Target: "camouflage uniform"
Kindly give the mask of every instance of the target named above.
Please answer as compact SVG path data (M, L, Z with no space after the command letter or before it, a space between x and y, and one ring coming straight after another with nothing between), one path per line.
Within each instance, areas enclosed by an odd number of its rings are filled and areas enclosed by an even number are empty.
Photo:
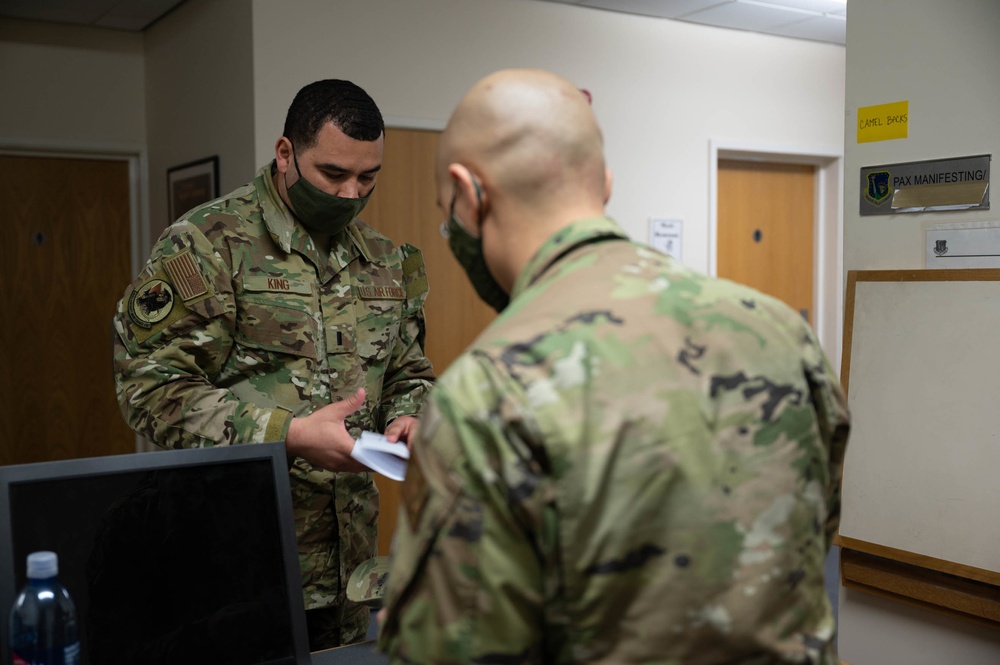
M367 389L366 403L346 423L355 439L362 430L382 431L396 417L416 414L433 379L430 363L423 354L426 275L420 251L408 244L398 248L357 218L336 238L326 262L280 198L272 180L273 164L260 169L254 182L186 214L161 235L144 270L124 294L115 316L114 366L118 399L124 418L135 431L167 449L284 440L290 419L352 395L360 386ZM371 474L329 473L295 457L290 473L306 609L344 604L344 587L354 567L375 553L379 496ZM339 628L343 643L365 636L368 613L364 607L349 603Z
M823 585L824 561L839 513L839 470L849 427L845 399L813 334L801 317L774 299L728 281L709 279L640 244L629 242L612 220L597 218L579 221L551 237L516 280L510 306L444 374L429 397L403 489L404 501L385 596L387 615L378 640L396 663L449 663L834 663L834 619Z

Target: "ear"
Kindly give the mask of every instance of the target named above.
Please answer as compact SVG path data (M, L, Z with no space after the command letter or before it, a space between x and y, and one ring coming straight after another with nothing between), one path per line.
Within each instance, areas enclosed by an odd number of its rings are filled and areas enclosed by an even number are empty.
M477 208L481 207L483 193L476 178L466 166L458 163L451 163L448 167L448 173L454 188L460 198L463 198Z
M471 172L469 168L459 163L450 163L447 170L456 194L456 210L460 211L459 217L470 222L475 218L477 226L485 215L488 204L487 195L477 176Z
M613 175L609 167L605 167L604 203L606 205L610 199L612 193L613 185Z
M275 148L275 158L277 167L279 172L285 173L290 169L293 159L293 151L291 141L287 138L283 136L276 141Z

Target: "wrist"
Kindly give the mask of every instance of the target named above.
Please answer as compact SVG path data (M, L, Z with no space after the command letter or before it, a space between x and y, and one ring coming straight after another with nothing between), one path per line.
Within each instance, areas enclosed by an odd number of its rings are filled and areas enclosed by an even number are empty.
M302 418L290 416L288 420L287 427L284 439L286 453L291 456L300 456L302 436Z

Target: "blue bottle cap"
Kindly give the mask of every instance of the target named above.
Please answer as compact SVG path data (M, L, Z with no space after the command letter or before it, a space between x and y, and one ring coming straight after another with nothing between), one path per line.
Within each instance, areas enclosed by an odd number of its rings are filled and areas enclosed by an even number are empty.
M58 555L54 552L48 551L32 552L27 557L27 577L30 579L46 579L54 577L58 574Z

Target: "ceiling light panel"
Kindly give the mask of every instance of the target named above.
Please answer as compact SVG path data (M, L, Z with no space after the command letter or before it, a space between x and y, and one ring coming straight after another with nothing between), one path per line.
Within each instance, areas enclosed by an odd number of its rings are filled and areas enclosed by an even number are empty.
M840 44L846 44L846 22L844 18L832 15L825 15L820 17L813 18L786 26L779 27L769 30L769 34Z
M766 32L773 28L799 22L818 15L817 14L775 5L768 6L739 2L732 2L684 16L684 20L724 27L755 31L761 31Z
M616 11L668 18L675 18L733 2L735 0L580 0L580 5L608 9Z
M822 13L842 15L846 13L846 3L835 0L753 0L753 4L764 5L776 5L789 8L793 8Z

